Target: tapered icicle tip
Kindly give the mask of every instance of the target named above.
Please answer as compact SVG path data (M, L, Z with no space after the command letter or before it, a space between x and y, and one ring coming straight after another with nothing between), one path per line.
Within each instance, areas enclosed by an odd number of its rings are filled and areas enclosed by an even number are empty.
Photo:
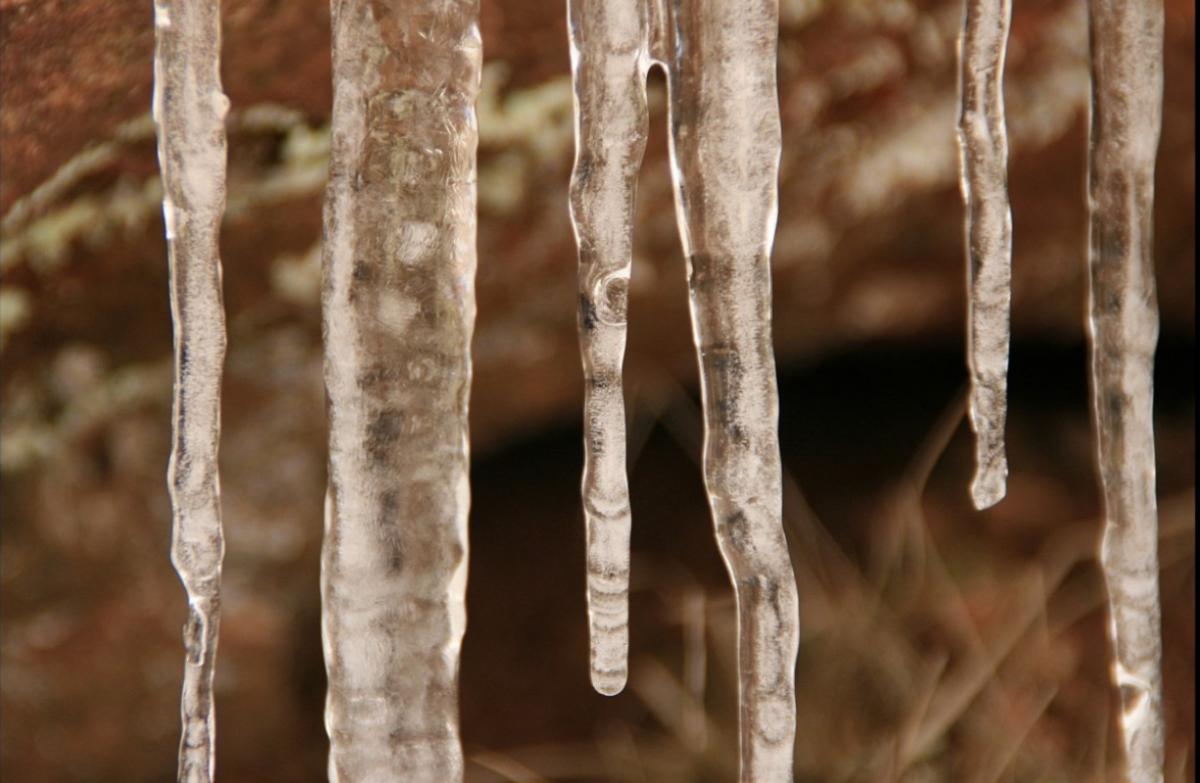
M995 505L1006 496L1007 486L1008 467L1002 428L999 432L989 427L985 429L978 421L974 421L976 434L976 469L970 490L974 506L978 510L983 510Z
M1004 432L1006 386L1002 375L999 383L985 374L980 381L974 360L972 364L973 385L968 403L968 416L975 439L975 473L969 490L976 510L983 510L995 505L1006 496L1008 469Z
M1007 482L1007 463L1005 457L1002 453L991 463L979 465L971 485L971 494L974 505L977 510L983 510L994 506L1006 496Z

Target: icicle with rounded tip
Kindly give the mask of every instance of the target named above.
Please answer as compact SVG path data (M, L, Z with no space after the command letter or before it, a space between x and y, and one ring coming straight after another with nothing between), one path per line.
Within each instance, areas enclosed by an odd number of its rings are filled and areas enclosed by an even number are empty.
M1010 323L1012 228L1007 186L1007 144L1003 92L1003 75L1011 12L1011 0L966 0L959 50L959 79L960 109L958 129L962 194L965 202L968 297L968 362L970 370L969 418L976 437L976 473L970 489L974 503L979 510L993 505L1004 497L1007 472L1004 438Z
M1111 638L1114 652L1113 679L1121 700L1120 723L1130 783L1155 783L1163 780L1164 747L1153 408L1153 364L1158 332L1152 239L1155 160L1162 120L1164 8L1161 0L1090 0L1092 94L1088 184L1089 206L1089 334L1091 342L1092 390L1105 514L1101 561L1108 589Z
M579 249L579 328L585 380L584 427L585 459L582 486L587 545L587 593L590 639L591 682L598 692L611 696L623 690L627 677L630 510L626 470L626 426L621 372L626 340L628 283L631 271L633 219L637 175L646 145L648 118L645 81L646 14L644 0L573 0L569 4L576 128L576 155L570 190L570 212Z
M215 718L212 689L219 627L221 566L224 553L217 460L220 429L220 388L226 341L218 237L225 201L226 143L224 120L228 105L219 81L220 5L210 0L156 0L153 113L158 131L158 155L164 189L163 210L170 271L170 294L174 331L175 377L173 407L173 442L167 476L173 511L171 558L188 593L189 617L184 630L186 657L181 710L183 727L179 753L178 779L187 783L207 783L214 773Z
M330 740L329 779L345 783L403 780L412 783L453 783L464 775L457 706L459 657L465 624L469 448L467 425L471 338L475 319L477 98L481 68L478 0L332 0L334 98L329 181L325 209L322 294L329 443L329 473L322 558L322 628L328 687L325 718Z

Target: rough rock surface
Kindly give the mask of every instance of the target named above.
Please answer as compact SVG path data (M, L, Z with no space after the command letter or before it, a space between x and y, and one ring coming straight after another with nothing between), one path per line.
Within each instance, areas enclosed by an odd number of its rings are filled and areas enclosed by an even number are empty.
M953 130L957 2L879 2L848 3L784 2L780 69L785 143L776 263L776 345L786 359L822 354L848 343L879 337L958 337L964 312L962 245ZM49 357L47 347L80 340L101 347L112 365L165 357L169 326L157 309L165 271L149 123L151 9L143 4L4 0L4 109L0 148L5 164L0 196L7 245L1 282L7 304L3 336L10 380ZM573 325L573 246L564 203L572 144L568 65L562 8L511 1L484 6L484 39L488 67L481 113L479 317L474 426L478 445L574 409L581 387ZM322 2L226 1L224 82L232 100L230 206L223 243L233 357L277 324L315 323L315 270L330 101L327 8ZM1083 130L1088 90L1086 17L1081 3L1045 1L1016 8L1007 79L1015 236L1014 333L1078 337L1083 313ZM1166 108L1160 158L1157 241L1164 330L1190 330L1193 322L1194 5L1168 2ZM632 288L631 372L644 362L689 379L693 368L687 329L638 329L638 318L685 324L686 300L666 164L662 80L656 80L652 137L640 189L641 218Z

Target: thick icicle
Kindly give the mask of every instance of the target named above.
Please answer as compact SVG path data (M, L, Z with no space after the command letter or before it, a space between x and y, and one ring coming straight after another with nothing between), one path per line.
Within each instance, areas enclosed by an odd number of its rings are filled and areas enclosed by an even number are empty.
M575 98L576 156L570 191L571 214L579 250L579 327L585 379L585 458L582 491L587 531L587 593L590 635L591 681L598 692L611 695L621 692L627 680L630 511L626 469L626 427L621 375L627 328L627 296L631 267L633 217L637 176L646 144L648 116L646 100L645 5L641 0L570 0L569 21Z
M215 726L212 691L219 622L221 565L224 553L217 463L220 423L220 387L226 342L218 238L225 200L226 144L224 120L229 104L220 83L220 5L212 0L156 0L155 8L156 37L153 112L158 131L158 154L164 190L163 210L167 236L175 362L173 442L167 478L173 508L172 559L188 595L189 618L184 630L186 657L181 710L183 723L179 754L178 780L192 783L210 781L213 777Z
M1091 0L1090 11L1093 79L1089 165L1089 294L1093 400L1105 512L1101 559L1109 594L1110 630L1114 651L1113 675L1121 697L1121 723L1129 782L1148 783L1163 780L1164 742L1160 659L1161 655L1152 396L1153 361L1158 332L1152 245L1154 171L1162 117L1164 11L1161 0Z
M738 616L741 780L756 783L792 780L795 716L794 672L799 632L796 584L782 524L782 475L777 429L778 402L771 334L771 289L770 260L776 222L781 131L776 79L778 0L715 3L708 0L673 0L669 46L670 147L683 247L687 258L693 329L699 359L705 420L704 474L719 545L734 585Z
M976 436L976 471L971 491L976 508L987 508L1004 497L1007 472L1004 439L1008 355L1010 338L1011 263L1012 229L1007 187L1007 146L1003 94L1003 74L1011 11L1011 0L966 0L962 32L959 44L960 113L958 127L962 189L966 210L966 245L968 260L968 358L971 382L969 409L971 424Z
M482 69L477 0L332 0L334 102L323 264L323 309L330 454L322 569L323 635L328 681L326 724L331 742L329 780L362 783L400 780L444 783L461 779L464 770L458 730L457 679L465 621L468 491L468 399L471 371L469 352L475 316L476 98Z

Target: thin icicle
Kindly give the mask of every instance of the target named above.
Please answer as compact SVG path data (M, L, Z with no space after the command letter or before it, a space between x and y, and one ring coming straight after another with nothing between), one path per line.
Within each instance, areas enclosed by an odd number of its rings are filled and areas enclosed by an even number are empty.
M1003 95L1003 74L1011 11L1011 0L966 0L962 33L959 44L960 111L958 129L962 189L966 210L966 245L968 260L968 359L971 380L970 421L976 436L976 472L971 489L974 505L982 510L1004 498L1007 473L1004 439L1010 326L1012 225L1007 189L1007 144Z
M1162 116L1164 18L1162 0L1091 0L1090 11L1093 80L1089 161L1089 295L1093 398L1105 511L1105 526L1101 557L1109 594L1110 630L1114 651L1113 676L1121 697L1121 723L1129 782L1136 783L1163 781L1164 723L1162 708L1160 616L1157 552L1157 520L1153 426L1153 361L1158 332L1152 241L1154 173Z
M220 388L226 341L218 237L225 200L226 144L224 120L229 104L220 83L220 5L212 0L157 0L155 6L156 37L153 112L158 131L158 154L164 190L163 210L167 236L175 361L173 444L167 475L173 515L171 559L187 591L190 615L184 630L186 657L181 710L183 727L179 753L178 780L193 783L209 782L213 777L215 728L212 691L219 622L221 565L224 553L217 464L220 422Z
M458 730L457 679L465 622L468 486L467 408L471 373L469 351L475 316L476 98L482 69L477 0L332 0L334 102L323 264L323 305L330 458L322 568L323 634L328 681L326 724L331 742L329 780L356 783L394 781L445 783L462 779L463 763Z
M570 0L569 21L575 99L576 156L571 185L570 210L579 250L579 329L585 379L584 433L585 455L582 491L587 531L587 594L589 619L591 680L596 690L609 696L621 692L627 680L630 510L626 470L626 426L621 373L627 333L627 296L631 267L633 219L637 175L646 145L648 115L646 99L645 4L640 0Z
M777 216L781 130L776 79L778 0L712 3L707 0L671 0L670 34L661 36L669 53L670 149L684 251L687 257L693 329L699 360L705 421L704 474L719 545L734 585L738 615L741 780L756 783L792 780L795 716L794 670L799 639L798 596L782 522L782 472L777 430L778 401L771 336L771 253Z

